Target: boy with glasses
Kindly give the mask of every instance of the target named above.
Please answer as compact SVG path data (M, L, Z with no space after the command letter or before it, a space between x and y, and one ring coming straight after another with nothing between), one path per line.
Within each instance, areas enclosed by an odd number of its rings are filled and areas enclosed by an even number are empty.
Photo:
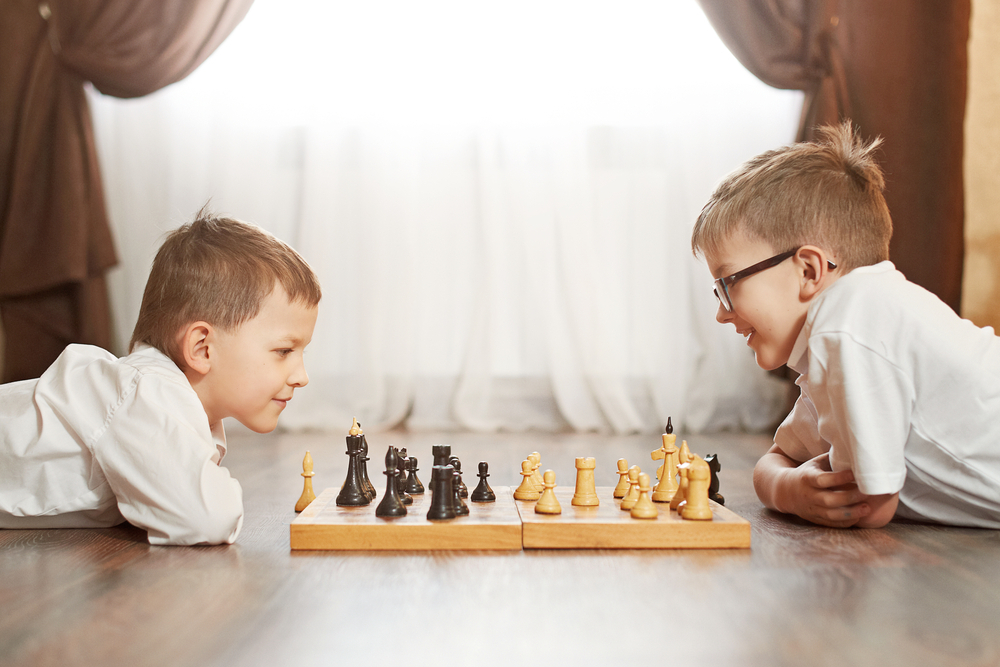
M774 444L754 468L754 486L762 502L771 509L833 527L881 527L895 516L944 524L1000 528L1000 344L991 327L979 328L958 316L936 296L905 279L888 260L892 223L882 194L884 178L872 155L880 140L864 145L849 123L823 130L817 143L801 143L765 153L747 162L717 188L698 218L692 237L693 252L703 255L715 280L719 323L732 323L754 351L758 365L769 370L786 364L799 374L800 397L774 436Z

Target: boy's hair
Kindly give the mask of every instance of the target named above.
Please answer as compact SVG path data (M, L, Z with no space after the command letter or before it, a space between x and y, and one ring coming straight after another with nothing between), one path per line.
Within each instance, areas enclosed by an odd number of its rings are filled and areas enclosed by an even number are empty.
M259 227L212 213L206 204L198 213L194 221L175 230L168 235L154 259L129 347L130 352L141 342L159 349L183 369L184 365L178 346L181 330L192 322L205 321L226 331L234 331L241 325L257 316L262 304L279 282L292 302L300 301L310 306L316 306L322 297L319 282L308 263L292 248Z
M845 271L888 259L892 222L882 192L884 185L883 173L872 155L881 143L881 137L866 145L856 134L849 120L840 125L818 128L819 141L799 143L763 153L747 162L718 186L699 216L692 234L692 248L695 254L717 251L734 233L743 232L751 239L766 242L779 252L810 244L824 248Z

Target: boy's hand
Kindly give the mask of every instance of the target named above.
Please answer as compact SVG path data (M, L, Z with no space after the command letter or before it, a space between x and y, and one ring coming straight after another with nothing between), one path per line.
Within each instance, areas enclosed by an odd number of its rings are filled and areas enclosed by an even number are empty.
M857 488L852 471L832 472L829 463L829 453L824 453L786 472L788 486L786 499L791 503L793 509L787 511L814 523L832 527L849 527L855 525L871 513L871 507L865 501L869 498Z
M872 506L868 501L873 498L858 491L852 471L831 472L828 452L800 464L791 459L775 445L758 463L754 472L754 484L759 496L766 506L777 511L794 514L813 523L833 527L851 527L860 523L872 513Z

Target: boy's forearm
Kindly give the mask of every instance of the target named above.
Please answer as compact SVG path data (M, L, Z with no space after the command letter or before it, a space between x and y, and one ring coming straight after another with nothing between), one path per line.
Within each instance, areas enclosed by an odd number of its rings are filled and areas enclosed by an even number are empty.
M770 509L786 513L790 512L787 501L785 497L783 481L788 470L795 468L800 464L773 447L758 462L754 468L753 481L755 490L762 503Z

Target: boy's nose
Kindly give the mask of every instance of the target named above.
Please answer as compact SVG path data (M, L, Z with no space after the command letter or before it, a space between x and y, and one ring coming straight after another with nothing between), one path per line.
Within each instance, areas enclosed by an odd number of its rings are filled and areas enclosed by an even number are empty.
M293 374L288 378L288 384L295 387L303 387L307 385L309 381L309 378L305 368L304 363L301 363Z
M720 323L724 324L729 322L735 317L734 313L729 311L719 302L716 315L716 320Z

